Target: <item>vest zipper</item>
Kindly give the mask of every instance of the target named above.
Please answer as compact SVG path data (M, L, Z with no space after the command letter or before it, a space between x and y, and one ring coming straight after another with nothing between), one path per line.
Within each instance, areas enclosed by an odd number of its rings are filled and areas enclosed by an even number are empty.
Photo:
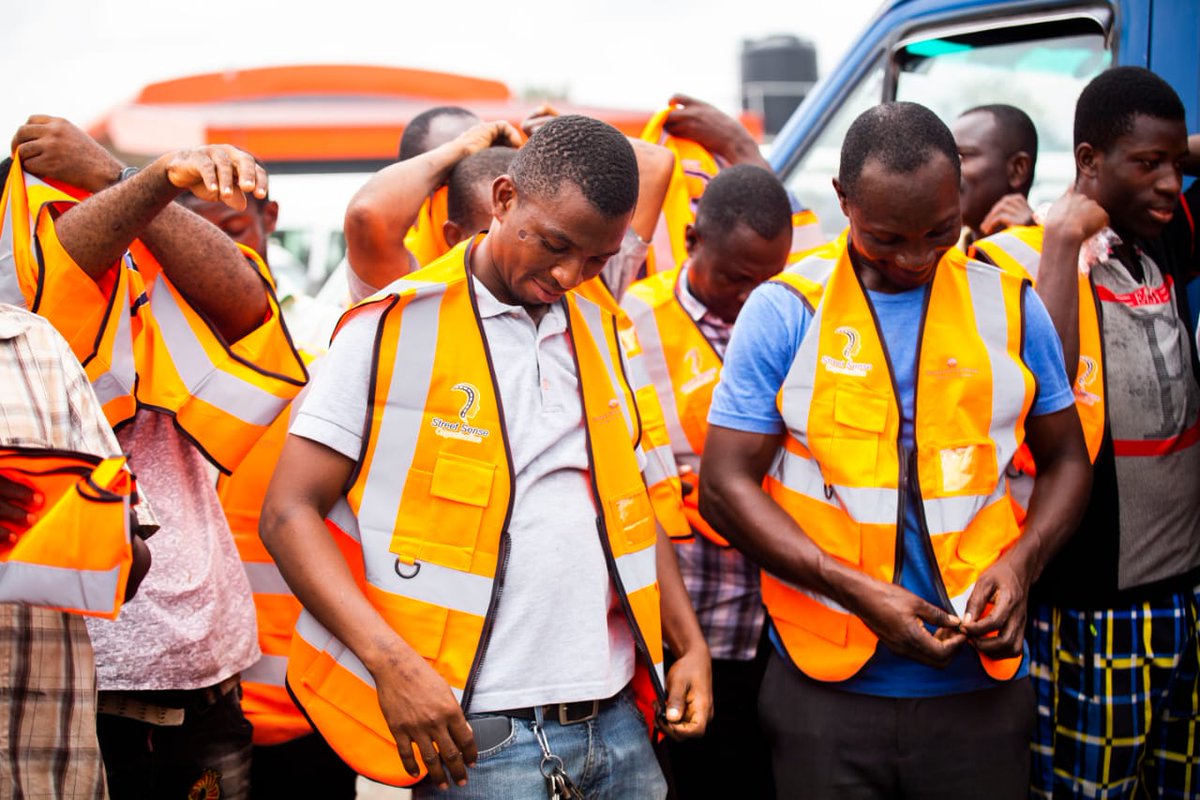
M500 535L501 552L492 586L492 592L473 662L466 680L460 705L464 712L468 710L478 676L485 659L495 622L496 614L503 591L506 572L511 549L511 543L508 527L513 511L515 491L515 473L501 394L487 337L479 314L470 262L470 255L474 242L464 251L464 263L467 276L468 293L477 329L480 335L496 402L509 479L509 497Z
M923 550L929 562L934 579L934 587L937 592L941 606L950 614L955 614L933 549L931 537L929 533L923 502L917 501L916 506L920 538ZM910 484L909 491L921 498L919 479L915 466L909 472ZM909 456L915 461L916 453L915 449Z

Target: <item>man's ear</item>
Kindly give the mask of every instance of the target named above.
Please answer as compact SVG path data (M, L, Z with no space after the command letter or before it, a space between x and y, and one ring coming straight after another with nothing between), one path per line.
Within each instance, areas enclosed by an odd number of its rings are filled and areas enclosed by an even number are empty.
M272 200L268 200L263 203L261 215L264 233L269 235L276 230L279 210L278 202Z
M1009 158L1006 166L1007 180L1010 190L1019 191L1029 183L1034 163L1033 158L1027 151L1019 151Z
M1102 154L1089 143L1085 142L1079 144L1075 149L1075 159L1077 172L1082 176L1093 179L1097 176L1099 165L1103 158Z
M848 202L847 197L837 177L831 179L832 185L838 200L841 211L843 215L849 218Z
M443 235L447 244L452 248L463 240L466 236L460 225L448 219L443 222Z
M492 184L492 213L495 218L503 222L508 214L515 206L517 202L517 191L515 185L510 176L505 174L497 177Z
M694 250L698 245L700 241L700 236L694 224L688 223L685 228L685 246L687 254L690 258L694 254Z

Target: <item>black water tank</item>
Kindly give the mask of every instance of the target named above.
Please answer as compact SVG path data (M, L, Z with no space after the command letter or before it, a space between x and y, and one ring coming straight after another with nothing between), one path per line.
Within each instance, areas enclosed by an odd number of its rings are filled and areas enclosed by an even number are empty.
M764 132L769 136L776 134L811 89L817 79L817 56L815 44L792 35L775 35L756 40L743 40L741 56L741 83L742 105L744 109L758 113L764 121Z

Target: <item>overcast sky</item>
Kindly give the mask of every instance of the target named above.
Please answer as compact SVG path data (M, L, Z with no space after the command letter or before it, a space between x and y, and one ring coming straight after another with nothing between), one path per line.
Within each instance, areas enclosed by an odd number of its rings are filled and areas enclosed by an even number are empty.
M0 102L0 135L6 138L31 113L51 113L85 123L135 95L147 83L199 72L282 64L317 63L364 63L444 70L503 80L517 93L530 86L566 91L574 103L652 109L678 90L708 99L729 110L738 108L738 57L741 39L779 33L797 34L817 42L822 71L833 65L872 15L880 0L723 0L614 0L585 4L560 0L434 0L417 4L407 0L297 0L269 3L246 0L204 0L187 4L160 0L58 0L49 3L7 2L0 40L8 81Z

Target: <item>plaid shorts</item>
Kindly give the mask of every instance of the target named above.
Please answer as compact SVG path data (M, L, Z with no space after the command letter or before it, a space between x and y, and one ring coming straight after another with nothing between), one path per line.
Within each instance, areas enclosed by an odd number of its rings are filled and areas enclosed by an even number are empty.
M1031 798L1200 798L1200 729L1200 625L1197 614L1199 587L1126 608L1089 611L1039 605L1030 609L1029 642L1038 713L1033 749Z

